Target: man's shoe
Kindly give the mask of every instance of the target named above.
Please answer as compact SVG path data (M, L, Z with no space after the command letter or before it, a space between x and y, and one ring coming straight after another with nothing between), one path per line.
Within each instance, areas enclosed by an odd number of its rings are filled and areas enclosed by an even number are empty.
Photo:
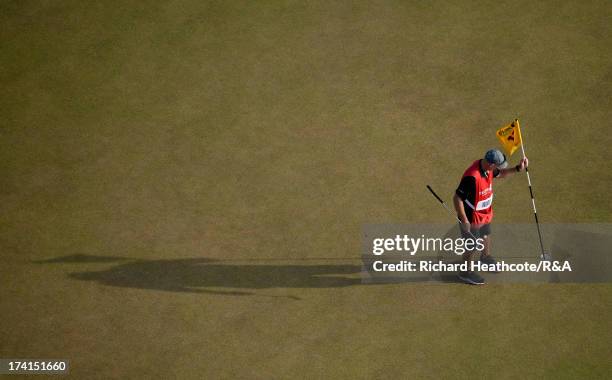
M458 277L459 279L465 283L475 285L480 285L485 284L485 280L479 275L475 272L470 271L468 272L459 272Z
M497 261L491 255L483 256L481 255L480 259L479 261L484 264L489 265L496 265L497 263ZM499 271L495 270L489 272L493 273L499 273Z

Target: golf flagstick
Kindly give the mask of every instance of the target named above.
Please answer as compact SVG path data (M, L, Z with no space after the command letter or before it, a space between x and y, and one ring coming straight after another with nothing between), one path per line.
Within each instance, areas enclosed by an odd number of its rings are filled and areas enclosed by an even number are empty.
M426 185L427 188L432 194L440 203L450 214L455 216L456 220L458 221L460 225L464 225L463 224L460 218L450 210L446 204L434 191L429 185ZM477 239L470 230L467 231L476 241Z
M529 190L531 198L533 211L537 228L538 236L541 249L541 260L550 260L551 256L545 253L541 231L537 214L533 192L529 174L528 167L525 167L525 170L528 182ZM516 124L517 122L520 144L523 158L526 158L522 135L520 130L520 126L518 120L519 119L515 119Z

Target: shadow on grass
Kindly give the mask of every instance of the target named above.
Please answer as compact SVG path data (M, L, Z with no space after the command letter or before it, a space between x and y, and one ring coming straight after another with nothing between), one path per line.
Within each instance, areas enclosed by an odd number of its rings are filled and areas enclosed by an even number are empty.
M362 264L257 264L252 261L245 264L201 258L168 260L133 260L121 257L91 256L79 254L39 261L38 264L71 263L113 263L111 267L104 270L75 272L67 274L72 280L89 281L108 286L176 292L216 294L241 296L257 295L254 290L278 288L340 288L345 287L378 285L386 283L459 283L455 273L420 273L417 277L399 276L368 280L360 275L362 271ZM538 282L610 282L612 275L612 265L608 249L612 244L612 237L607 235L564 228L555 233L552 253L555 260L568 259L572 261L573 272L567 273L548 273ZM440 253L436 259L447 262L458 262L460 258L445 256ZM508 282L532 282L533 275L529 274L527 279L508 277ZM447 236L454 236L456 231L448 231Z
M106 256L100 256L80 254L74 254L50 259L33 261L35 263L43 264L46 263L106 263L127 260L127 258L120 257Z
M69 273L70 278L83 281L91 281L108 286L180 292L218 294L227 295L254 295L244 289L254 290L276 288L333 288L363 285L360 277L361 265L334 264L310 265L229 264L205 258L195 258L193 259L161 260L131 260L100 271L89 271ZM77 255L73 255L35 262L37 263L108 263L127 259L116 257Z
M343 287L379 285L382 283L364 283L360 275L362 268L361 264L329 264L309 265L287 264L229 264L225 262L204 258L195 258L191 259L163 260L133 260L115 265L105 270L76 272L68 274L69 278L82 281L91 281L107 286L177 292L242 296L251 295L263 295L251 292L255 290L278 288L339 288ZM39 264L68 263L107 263L126 260L126 258L103 256L71 255L35 262ZM428 278L399 278L392 282L428 282ZM277 296L285 298L300 299L293 296Z

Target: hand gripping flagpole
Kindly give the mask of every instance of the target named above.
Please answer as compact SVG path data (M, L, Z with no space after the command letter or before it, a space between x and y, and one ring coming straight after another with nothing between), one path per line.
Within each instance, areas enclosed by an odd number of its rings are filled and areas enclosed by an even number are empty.
M528 182L531 199L532 203L533 211L538 233L539 241L541 249L541 260L549 260L551 259L550 255L545 253L544 248L542 236L536 209L534 197L528 167L525 167L525 170ZM522 135L521 134L520 127L518 119L515 119L515 123L516 123L519 135L521 149L523 158L526 158Z

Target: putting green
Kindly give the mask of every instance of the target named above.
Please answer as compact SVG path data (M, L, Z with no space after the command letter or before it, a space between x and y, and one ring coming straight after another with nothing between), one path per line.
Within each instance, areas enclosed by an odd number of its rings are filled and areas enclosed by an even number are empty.
M351 378L394 377L611 378L610 284L496 284L478 288L454 284L409 284L363 285L359 279L361 227L367 223L446 222L448 217L424 187L429 183L448 200L466 167L489 148L498 146L494 130L519 117L539 212L544 223L611 222L612 206L610 164L611 35L610 4L603 1L570 2L480 1L469 4L385 2L210 2L186 1L125 3L111 0L96 4L67 1L59 3L3 2L0 6L1 149L0 270L0 358L67 358L74 378ZM519 176L495 183L496 222L532 222L531 206L525 179Z

